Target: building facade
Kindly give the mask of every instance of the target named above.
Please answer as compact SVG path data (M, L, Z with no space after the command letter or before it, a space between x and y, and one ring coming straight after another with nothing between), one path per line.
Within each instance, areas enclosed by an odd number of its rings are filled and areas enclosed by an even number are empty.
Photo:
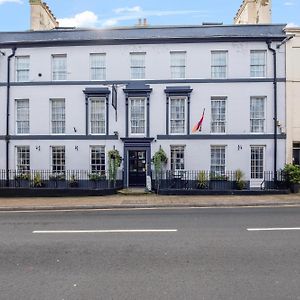
M286 91L287 123L287 162L290 163L300 164L300 120L299 116L300 106L300 28L286 28L286 32L289 38L288 42L286 44L286 72L287 76Z
M222 175L227 171L242 170L253 186L259 186L263 180L263 172L283 168L285 161L285 79L285 47L276 52L276 81L274 75L273 50L286 36L282 25L232 25L234 26L151 27L92 30L61 29L39 32L0 33L0 49L6 56L0 55L0 99L1 103L0 132L0 169L48 169L55 173L71 169L80 169L103 172L107 169L107 154L109 150L118 149L123 159L121 167L124 171L124 186L145 185L146 175L151 175L153 153L162 148L168 156L167 170L207 170ZM201 130L193 133L192 129L205 112ZM278 125L274 135L275 93Z

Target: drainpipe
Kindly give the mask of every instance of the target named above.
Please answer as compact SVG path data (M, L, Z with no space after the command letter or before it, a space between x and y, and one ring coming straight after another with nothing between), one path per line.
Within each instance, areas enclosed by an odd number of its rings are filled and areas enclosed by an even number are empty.
M6 142L6 186L9 187L9 149L10 137L9 133L10 133L9 127L10 121L10 72L11 74L10 64L11 58L15 56L16 48L12 48L12 54L7 57L7 93L6 112L6 134L5 138Z
M271 41L267 41L268 48L273 54L273 79L274 99L274 119L273 117L274 123L274 170L274 177L275 185L277 185L277 67L276 50L272 48L271 47Z

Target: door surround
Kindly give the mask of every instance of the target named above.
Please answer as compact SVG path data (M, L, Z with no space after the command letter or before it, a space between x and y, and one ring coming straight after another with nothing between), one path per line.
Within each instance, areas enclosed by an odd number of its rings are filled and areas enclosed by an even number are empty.
M129 185L129 151L145 151L146 153L146 176L151 176L151 142L155 139L153 138L121 138L121 139L124 143L124 187L128 187Z

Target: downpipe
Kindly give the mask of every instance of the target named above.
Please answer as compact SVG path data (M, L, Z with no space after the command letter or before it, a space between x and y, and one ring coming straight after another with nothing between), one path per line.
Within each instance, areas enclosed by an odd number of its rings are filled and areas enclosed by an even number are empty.
M12 48L12 54L10 54L7 58L7 92L6 111L6 134L5 138L6 142L6 187L9 187L9 154L10 134L10 130L9 126L10 122L10 86L11 88L10 80L10 76L11 70L10 65L11 59L15 56L16 50L16 48Z
M274 133L274 179L275 187L277 187L277 146L278 142L277 137L277 117L278 119L277 112L277 63L276 50L271 47L271 41L267 40L268 49L272 52L273 56L273 83L274 103L274 115L273 119L274 123L274 129L273 127Z

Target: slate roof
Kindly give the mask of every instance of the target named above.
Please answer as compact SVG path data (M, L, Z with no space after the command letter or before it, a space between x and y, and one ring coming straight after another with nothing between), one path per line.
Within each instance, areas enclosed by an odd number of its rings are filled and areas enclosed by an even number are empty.
M32 46L39 46L48 45L50 46L62 44L115 44L138 43L156 43L169 40L185 42L196 41L208 41L215 40L219 41L228 39L233 40L242 40L246 39L259 40L264 40L268 39L275 40L282 40L286 36L284 30L285 24L270 25L243 25L185 26L162 26L156 27L152 26L144 27L131 27L104 29L55 29L47 31L2 32L0 32L0 47L17 45Z

